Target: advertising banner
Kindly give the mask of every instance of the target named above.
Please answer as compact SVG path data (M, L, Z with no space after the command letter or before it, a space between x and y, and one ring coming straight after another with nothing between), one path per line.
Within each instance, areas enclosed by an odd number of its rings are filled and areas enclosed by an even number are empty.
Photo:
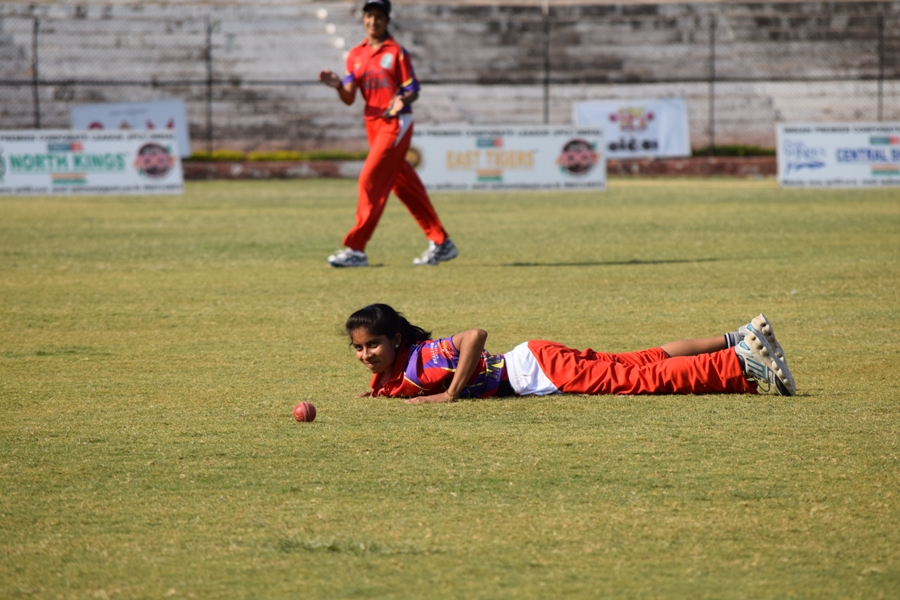
M659 99L655 100L625 100L577 102L573 108L573 120L576 126L601 126L606 134L606 148L609 159L656 157L690 157L691 151L687 107L683 99Z
M522 189L549 190L606 189L606 163L602 128L495 126L478 127L464 126L417 127L407 159L416 169L426 187L431 190L499 190Z
M148 131L123 131L17 130L13 131L0 131L0 195L128 194L181 194L184 190L182 169L175 132L166 130Z
M785 187L876 187L900 185L900 123L810 123L806 124L779 124L777 128L777 158L779 183Z
M96 129L113 130L151 130L168 129L177 132L178 146L182 157L190 156L191 150L188 126L184 102L180 99L126 103L111 103L74 106L71 110L71 128L78 130Z

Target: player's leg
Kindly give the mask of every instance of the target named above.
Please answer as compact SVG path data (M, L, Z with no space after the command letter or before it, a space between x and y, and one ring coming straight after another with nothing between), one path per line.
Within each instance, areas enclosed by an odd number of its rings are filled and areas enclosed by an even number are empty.
M728 346L725 336L718 336L716 337L674 341L665 344L661 347L669 357L690 356L715 352L721 350L726 349Z
M405 206L423 231L429 241L429 248L419 257L412 262L417 265L435 265L455 258L458 254L457 248L446 232L422 182L415 170L405 159L411 142L414 127L410 124L396 145L399 155L398 175L393 190L396 195Z
M669 357L661 347L638 352L619 354L598 353L590 350L580 351L550 342L529 342L528 346L547 378L562 392L582 394L653 394L752 393L756 390L755 384L748 382L741 364L733 350L726 350L694 356Z
M427 239L438 245L443 244L448 236L431 202L426 190L414 168L404 159L400 165L397 179L394 186L393 191L409 211L425 234Z
M733 349L692 356L669 357L661 348L618 354L599 353L588 350L576 350L553 342L531 341L528 346L540 368L541 372L560 392L574 394L698 394L719 393L756 393L756 383L750 381L742 363Z
M371 237L383 213L388 195L398 176L396 153L394 146L396 121L377 119L366 122L370 146L370 150L359 177L356 222L353 228L348 232L343 241L344 245L358 251L364 251L367 243Z

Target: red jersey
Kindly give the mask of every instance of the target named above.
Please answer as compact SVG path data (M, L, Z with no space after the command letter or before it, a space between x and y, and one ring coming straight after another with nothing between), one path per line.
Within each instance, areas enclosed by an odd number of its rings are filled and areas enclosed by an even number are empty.
M452 337L435 340L429 340L416 344L403 346L397 355L391 372L379 383L383 376L379 374L373 376L371 383L373 396L408 397L444 392L449 386L455 373L459 359L459 352L452 342ZM503 355L493 355L483 350L476 368L460 395L463 398L479 398L495 396L502 380L508 380Z
M342 83L356 82L366 104L364 113L366 119L379 119L391 105L395 97L405 92L418 92L420 87L412 66L408 52L389 36L377 50L373 50L367 39L352 49L347 58L346 67L347 73ZM405 106L401 113L411 113L411 106Z

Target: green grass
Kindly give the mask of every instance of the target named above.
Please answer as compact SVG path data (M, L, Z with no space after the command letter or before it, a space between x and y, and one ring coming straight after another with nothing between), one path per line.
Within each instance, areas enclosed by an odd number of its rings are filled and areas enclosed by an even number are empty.
M898 598L900 592L900 190L780 190L772 181L614 180L604 193L435 194L435 203L462 254L456 261L427 270L411 267L426 241L395 198L368 249L372 268L334 271L324 262L353 220L354 181L188 182L184 197L100 198L0 198L0 597L5 598L837 598ZM391 303L441 336L475 326L489 330L488 348L499 353L530 337L614 351L647 347L674 339L724 333L764 310L774 324L799 386L800 396L566 397L512 399L411 407L398 400L355 398L369 383L340 330L347 313L374 300ZM315 423L293 423L291 408L304 399L319 409Z

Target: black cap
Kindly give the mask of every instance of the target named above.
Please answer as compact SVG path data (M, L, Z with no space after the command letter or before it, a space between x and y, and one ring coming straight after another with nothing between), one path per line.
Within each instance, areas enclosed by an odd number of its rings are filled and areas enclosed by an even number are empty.
M381 9L385 15L385 16L390 17L391 8L391 4L390 0L366 0L363 7L363 12L365 12L368 8L372 7L376 7Z

